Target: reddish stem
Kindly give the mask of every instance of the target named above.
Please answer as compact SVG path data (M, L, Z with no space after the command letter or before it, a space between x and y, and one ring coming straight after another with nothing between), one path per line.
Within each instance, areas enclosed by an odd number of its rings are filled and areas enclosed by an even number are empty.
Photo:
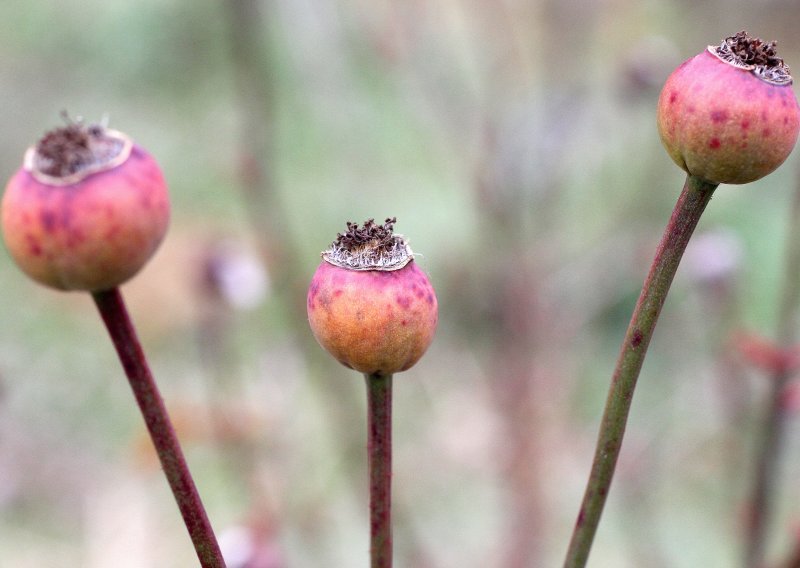
M370 519L370 544L371 568L392 568L391 480L392 472L392 375L365 374L367 390L368 420L369 497Z
M146 424L163 469L195 548L200 564L204 568L225 568L225 563L216 538L189 470L178 439L170 420L164 403L151 372L118 288L97 292L92 295L113 342Z

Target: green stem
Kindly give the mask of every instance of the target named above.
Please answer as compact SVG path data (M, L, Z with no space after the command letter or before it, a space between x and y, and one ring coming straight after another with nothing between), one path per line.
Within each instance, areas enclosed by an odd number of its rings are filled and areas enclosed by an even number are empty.
M196 488L162 398L150 370L119 290L115 288L111 290L96 292L92 295L113 342L144 419L165 474L193 543L202 568L225 568L225 563L214 533Z
M370 532L370 546L371 568L391 568L392 564L391 482L392 470L392 375L365 374L367 390L368 420L368 437Z
M660 242L628 327L611 381L590 475L564 564L564 568L583 568L586 564L609 490L620 450L635 387L657 320L684 251L695 228L717 185L689 175Z
M770 392L762 429L759 435L758 452L755 461L755 473L750 501L744 564L745 568L755 568L762 565L766 542L768 523L772 508L780 458L784 444L787 414L783 400L785 386L793 375L790 369L780 368L775 370L770 378ZM796 326L800 301L800 219L800 185L794 194L787 241L787 256L782 297L779 308L777 339L779 348L790 348L797 340Z

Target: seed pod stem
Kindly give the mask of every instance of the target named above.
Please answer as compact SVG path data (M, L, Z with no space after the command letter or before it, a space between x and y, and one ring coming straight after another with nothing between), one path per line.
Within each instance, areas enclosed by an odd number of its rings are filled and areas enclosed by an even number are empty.
M367 390L368 418L369 507L370 511L370 546L371 568L391 568L392 564L391 480L392 468L392 375L370 374L364 373Z
M607 497L619 455L635 387L656 323L682 256L691 236L717 185L689 175L659 244L630 321L613 374L599 433L590 475L563 568L583 568L586 564Z
M94 292L92 296L110 335L137 401L165 474L191 538L201 566L205 568L225 568L225 563L213 530L188 467L179 442L137 336L119 289L115 288L106 291Z

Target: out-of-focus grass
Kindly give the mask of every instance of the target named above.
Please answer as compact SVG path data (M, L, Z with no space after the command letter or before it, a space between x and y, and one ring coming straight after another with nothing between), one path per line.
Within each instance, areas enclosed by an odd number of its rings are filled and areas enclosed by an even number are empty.
M506 464L514 451L494 391L508 386L490 365L496 321L486 298L510 227L488 225L490 211L477 195L477 174L490 159L495 203L511 206L518 239L528 239L537 273L531 292L553 321L535 332L533 368L549 379L529 435L539 441L536 470L541 477L545 539L537 566L558 565L573 523L614 358L647 264L683 180L659 146L653 111L662 75L707 44L745 27L768 39L777 38L788 64L800 60L800 45L793 36L800 12L786 2L612 5L585 3L286 2L262 3L276 108L272 162L301 273L311 275L321 251L349 221L395 215L439 292L442 315L438 338L420 365L396 378L396 491L398 564L413 566L501 566L505 560L510 502ZM0 4L0 168L8 177L19 164L24 148L57 121L60 109L95 121L108 111L112 125L130 134L159 158L171 186L175 218L167 241L152 263L124 290L216 528L265 523L268 542L277 543L289 566L356 566L367 562L361 379L310 349L301 314L280 309L274 296L246 312L213 303L200 284L204 260L216 239L229 238L258 258L239 183L240 112L231 66L224 3L179 1L126 3L72 0L48 5ZM88 297L44 290L25 279L6 256L0 263L0 381L0 563L15 566L189 566L194 558L174 505L154 464L127 386ZM798 165L792 157L778 173L748 186L719 188L699 231L727 230L742 247L741 262L730 276L729 312L721 313L712 300L720 295L687 270L680 271L643 373L618 476L592 561L597 567L730 565L737 557L751 435L763 389L755 372L726 378L718 366L729 333L742 326L769 336L776 320L788 207ZM656 35L667 61L645 61L654 84L630 86L624 63ZM777 555L797 517L797 488L785 483L774 542ZM744 406L742 419L731 423L723 394L732 391ZM797 479L800 465L795 443L783 471L786 480ZM199 338L217 329L213 353ZM274 278L284 267L268 266Z

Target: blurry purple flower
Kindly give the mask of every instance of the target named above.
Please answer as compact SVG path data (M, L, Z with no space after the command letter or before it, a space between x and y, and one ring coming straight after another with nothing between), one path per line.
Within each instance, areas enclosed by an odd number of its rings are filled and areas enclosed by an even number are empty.
M235 309L247 310L255 308L264 302L270 291L270 285L269 276L266 269L255 253L239 243L232 240L224 240L211 247L204 261L204 280L207 288Z
M242 525L230 527L220 533L219 538L219 543L228 568L283 568L287 565L277 541L270 535L262 534L250 527Z
M716 284L734 277L742 264L743 250L741 239L734 232L724 229L716 229L696 236L689 244L686 250L684 258L684 265L686 272L692 280L702 284Z

